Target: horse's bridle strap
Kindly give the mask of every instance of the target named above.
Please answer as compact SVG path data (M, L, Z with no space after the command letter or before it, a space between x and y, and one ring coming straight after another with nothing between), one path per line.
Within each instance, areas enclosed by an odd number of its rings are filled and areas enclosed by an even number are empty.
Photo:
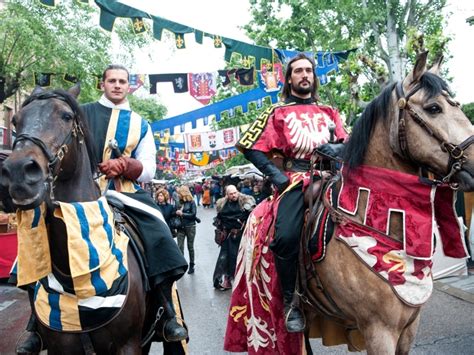
M15 149L16 145L20 142L25 141L29 141L41 149L44 154L47 158L50 164L54 161L55 157L54 157L46 146L44 142L39 138L32 136L28 134L24 133L17 136L13 144L12 149L13 150Z
M443 137L435 130L410 106L409 101L410 97L414 95L421 87L417 84L405 97L402 83L400 82L396 84L396 93L398 98L399 116L398 123L399 121L398 134L399 146L403 156L412 161L414 161L409 151L406 129L406 122L403 113L405 110L413 120L431 136L438 140L440 143L441 149L449 153L448 170L448 174L442 178L442 182L449 182L450 178L460 169L465 161L464 151L472 144L474 143L474 136L471 136L458 145L453 144L445 141ZM452 105L459 105L451 99L447 101ZM443 91L443 95L449 98L448 94Z

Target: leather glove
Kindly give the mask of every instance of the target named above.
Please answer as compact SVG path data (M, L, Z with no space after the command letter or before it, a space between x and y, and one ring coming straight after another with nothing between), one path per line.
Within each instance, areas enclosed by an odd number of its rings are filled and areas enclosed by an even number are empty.
M265 175L269 177L271 181L278 191L280 193L284 191L289 184L289 178L270 161L267 156L263 152L255 150L245 150L244 153L245 158L251 162Z
M345 144L341 143L326 143L316 148L316 152L319 153L325 157L342 160L344 154Z
M120 176L130 180L136 180L141 174L143 170L143 166L141 162L135 159L128 157L122 157L117 158L108 160L99 164L99 170L106 175L106 179L111 179Z

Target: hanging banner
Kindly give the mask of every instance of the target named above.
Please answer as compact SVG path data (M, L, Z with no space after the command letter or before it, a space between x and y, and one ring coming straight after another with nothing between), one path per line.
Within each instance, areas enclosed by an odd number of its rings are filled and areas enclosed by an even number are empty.
M220 150L228 148L234 147L239 139L239 127L233 127L215 131L204 132L188 133L184 133L185 148L186 152L206 152Z

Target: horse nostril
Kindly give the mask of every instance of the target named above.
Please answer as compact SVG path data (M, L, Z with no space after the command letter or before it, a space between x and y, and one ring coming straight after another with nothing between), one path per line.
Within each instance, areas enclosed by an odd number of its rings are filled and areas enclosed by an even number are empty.
M10 179L10 174L8 170L4 166L1 170L0 183L0 185L4 187L8 187Z
M25 163L23 167L25 179L25 182L29 184L33 184L43 179L43 173L41 168L39 164L34 160L30 160L26 162Z

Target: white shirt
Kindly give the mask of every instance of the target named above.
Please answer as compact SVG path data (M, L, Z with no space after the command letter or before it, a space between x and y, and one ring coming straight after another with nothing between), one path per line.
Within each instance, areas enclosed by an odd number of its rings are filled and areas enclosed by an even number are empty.
M146 133L142 140L139 143L135 151L135 158L142 163L143 171L136 181L145 183L150 181L154 178L156 170L156 147L151 127L148 123L148 128ZM116 105L103 95L98 102L102 105L109 108L123 110L132 111L129 104L128 100L118 105Z

